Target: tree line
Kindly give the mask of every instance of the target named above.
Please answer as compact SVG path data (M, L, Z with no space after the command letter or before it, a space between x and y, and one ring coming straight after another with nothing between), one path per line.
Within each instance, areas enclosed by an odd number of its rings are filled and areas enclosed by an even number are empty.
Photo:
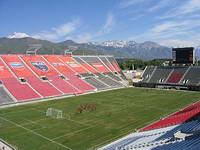
M164 61L160 60L148 60L150 61L144 60L138 60L134 59L132 60L117 60L119 65L122 70L128 70L139 69L143 69L147 66L162 66Z

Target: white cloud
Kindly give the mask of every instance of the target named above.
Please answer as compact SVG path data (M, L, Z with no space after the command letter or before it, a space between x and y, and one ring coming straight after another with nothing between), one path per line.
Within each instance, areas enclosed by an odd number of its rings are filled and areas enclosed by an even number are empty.
M30 37L28 34L19 32L14 32L14 34L8 36L8 38L12 39L13 38L21 38Z
M152 6L154 7L149 8L149 11L153 12L151 11L156 11L156 10L164 8L171 5L173 1L171 0L160 0L157 4L157 5Z
M72 38L75 41L81 43L83 43L91 41L97 40L102 37L106 35L107 34L108 34L112 31L115 24L115 22L114 15L112 13L108 13L104 24L102 26L97 32L93 33L83 33L76 36Z
M100 35L109 33L112 29L115 23L114 21L114 17L113 14L109 13L107 16L106 21L102 28L98 33Z
M200 8L200 0L189 0L185 2L181 5L178 5L171 10L169 11L165 14L157 18L162 19L177 17L180 17L189 16L187 15L192 16L198 14L199 14Z
M50 31L48 31L42 32L31 36L34 38L40 39L55 40L61 38L65 36L67 36L72 33L79 27L80 23L80 19L79 18L75 18L77 19L74 19L70 22L68 22L64 24L57 27L52 28Z
M161 24L156 25L151 29L150 30L151 32L158 33L166 31L173 30L179 31L184 27L190 23L190 21L183 21L179 22L171 21L167 21L169 22L165 22Z
M198 40L200 37L198 34L198 31L200 31L195 28L198 28L200 25L200 21L198 20L192 19L194 20L176 21L167 21L156 25L149 29L145 32L134 37L129 38L132 40L137 40L142 41L147 40L151 40L159 42L163 41L162 42L162 44L167 45L165 46L177 45L181 46L181 42L183 47L184 46L188 45L192 46L197 45L200 43Z
M60 35L58 36L63 36L71 33L76 30L76 29L79 25L80 24L80 20L81 19L77 18L73 20L72 21L62 25L56 28L54 28L52 29L56 31L56 34Z
M139 3L142 3L150 1L151 0L122 0L119 4L119 5L121 8L125 8L130 6L135 5Z

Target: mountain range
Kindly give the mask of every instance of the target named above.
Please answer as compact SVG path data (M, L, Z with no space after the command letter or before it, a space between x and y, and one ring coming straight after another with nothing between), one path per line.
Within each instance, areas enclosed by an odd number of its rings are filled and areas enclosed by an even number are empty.
M73 54L82 54L86 55L91 54L99 54L114 55L115 57L119 57L132 58L149 60L150 59L154 59L171 58L171 48L163 46L160 45L154 42L148 41L147 41L143 43L138 43L134 41L110 41L99 43L90 42L86 43L77 43L71 40L68 40L61 42L56 43L45 40L35 39L31 37L17 38L7 38L3 37L5 38L0 38L0 53L3 54L24 54L31 44L37 44L41 45L41 47L39 51L38 49L38 54L64 54L64 51L68 49L73 50Z

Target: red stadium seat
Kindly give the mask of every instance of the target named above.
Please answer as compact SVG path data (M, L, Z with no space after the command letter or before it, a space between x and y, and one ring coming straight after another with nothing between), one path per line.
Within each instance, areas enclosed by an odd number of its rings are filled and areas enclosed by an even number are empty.
M33 88L44 97L49 96L54 96L63 94L56 89L49 83L47 82L43 82L37 77L35 75L22 61L17 55L13 55L11 56L2 56L2 57L12 71L18 78L23 78L27 79L27 83L29 83L32 87Z
M16 99L17 100L19 101L23 100L27 100L41 98L41 96L36 93L28 84L24 83L19 83L21 82L17 80L7 68L3 63L4 62L0 61L0 79L3 83L3 84L7 89Z
M81 74L82 73L87 73L89 72L85 69L72 58L73 57L67 56L59 56L59 57L66 65L72 69L77 73Z
M172 73L168 79L168 81L166 82L173 83L178 83L181 79L184 74L179 74L175 73L177 74L173 73Z
M191 105L171 115L165 118L151 124L141 129L140 130L140 131L144 131L160 128L169 126L183 123L185 122L194 116L200 113L200 102L198 102L196 103Z

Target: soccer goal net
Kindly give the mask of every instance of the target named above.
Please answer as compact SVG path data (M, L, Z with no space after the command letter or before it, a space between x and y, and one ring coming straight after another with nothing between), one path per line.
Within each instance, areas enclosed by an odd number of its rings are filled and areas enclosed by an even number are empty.
M48 108L46 112L46 116L54 118L59 119L63 118L63 111L58 109L52 108Z

